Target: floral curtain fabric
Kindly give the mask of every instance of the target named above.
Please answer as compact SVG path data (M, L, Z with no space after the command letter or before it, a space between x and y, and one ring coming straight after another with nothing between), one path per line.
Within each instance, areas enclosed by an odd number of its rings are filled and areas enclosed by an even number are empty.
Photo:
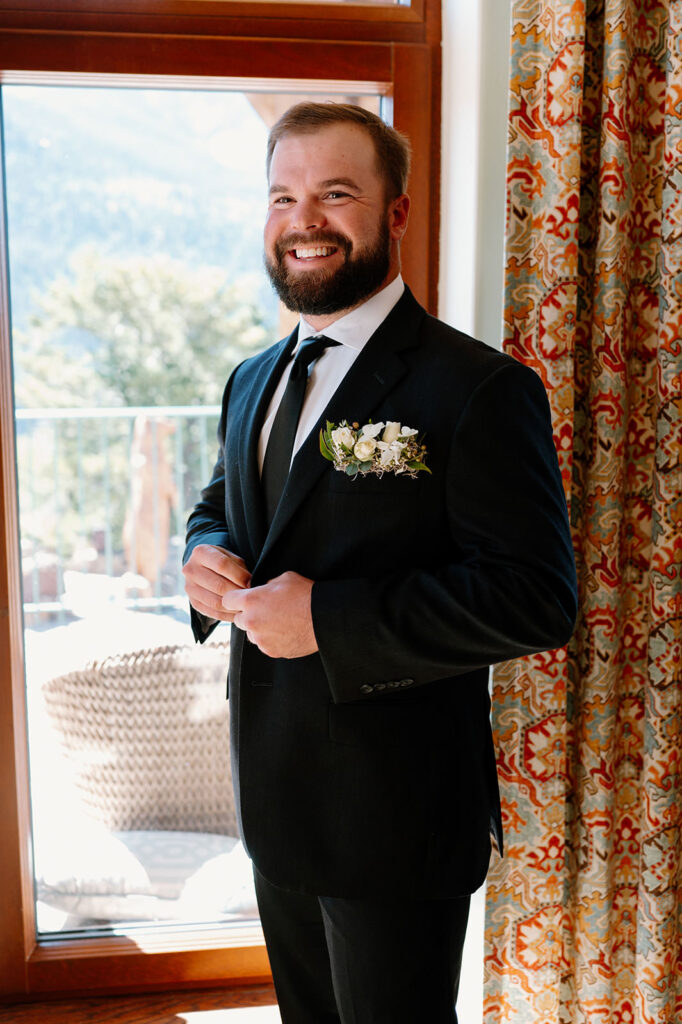
M580 588L580 618L569 648L501 666L494 676L494 713L507 848L489 875L487 900L485 1024L574 1024L678 1024L682 1019L682 47L682 0L513 0L509 130L505 329L507 351L537 369L550 393L557 445L573 527Z

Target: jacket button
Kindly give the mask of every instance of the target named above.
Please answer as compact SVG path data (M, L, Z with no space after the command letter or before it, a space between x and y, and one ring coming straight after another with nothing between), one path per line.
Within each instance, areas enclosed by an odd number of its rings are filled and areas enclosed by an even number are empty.
M411 678L407 678L401 680L399 685L402 687L407 687L413 684L415 679Z
M360 692L364 694L369 694L373 692L374 688L374 687L368 684L365 684L360 687Z

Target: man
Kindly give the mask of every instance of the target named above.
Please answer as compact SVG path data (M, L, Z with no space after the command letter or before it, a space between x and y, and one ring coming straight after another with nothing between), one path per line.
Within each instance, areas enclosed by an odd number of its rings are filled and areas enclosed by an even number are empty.
M220 452L212 478L190 518L184 571L196 638L203 641L218 620L233 622L229 678L235 792L244 844L253 861L260 911L282 1018L288 1024L438 1024L452 1021L470 896L486 877L492 830L501 846L500 810L489 716L488 669L493 662L563 645L571 634L575 613L575 572L544 386L531 370L427 315L401 281L399 253L408 218L408 145L400 135L358 107L303 103L290 109L271 131L268 156L270 198L265 230L266 265L279 295L302 319L290 337L237 367L226 387L219 430ZM294 383L307 387L302 411L294 414L293 462L285 439ZM293 362L293 357L321 333L327 339ZM321 448L319 432L333 423Z

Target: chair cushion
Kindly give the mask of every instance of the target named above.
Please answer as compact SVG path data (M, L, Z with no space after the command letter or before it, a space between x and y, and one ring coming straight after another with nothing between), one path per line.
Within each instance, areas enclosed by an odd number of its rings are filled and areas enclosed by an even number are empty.
M249 863L240 841L231 836L203 833L164 831L109 832L95 822L88 822L78 830L44 845L36 867L37 899L46 905L79 918L103 921L132 921L171 920L199 921L258 916Z

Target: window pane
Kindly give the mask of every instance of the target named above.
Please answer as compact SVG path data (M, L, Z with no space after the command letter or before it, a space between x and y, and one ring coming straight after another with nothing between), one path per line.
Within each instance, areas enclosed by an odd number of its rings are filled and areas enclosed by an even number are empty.
M238 840L230 778L225 679L229 633L221 626L212 644L196 648L190 634L180 566L186 517L212 467L219 402L226 377L237 362L282 335L286 323L261 270L261 233L266 204L264 157L267 128L297 96L255 93L9 86L3 92L28 710L38 924L41 935L173 921L241 923L256 916L249 866ZM379 97L336 97L378 109Z

